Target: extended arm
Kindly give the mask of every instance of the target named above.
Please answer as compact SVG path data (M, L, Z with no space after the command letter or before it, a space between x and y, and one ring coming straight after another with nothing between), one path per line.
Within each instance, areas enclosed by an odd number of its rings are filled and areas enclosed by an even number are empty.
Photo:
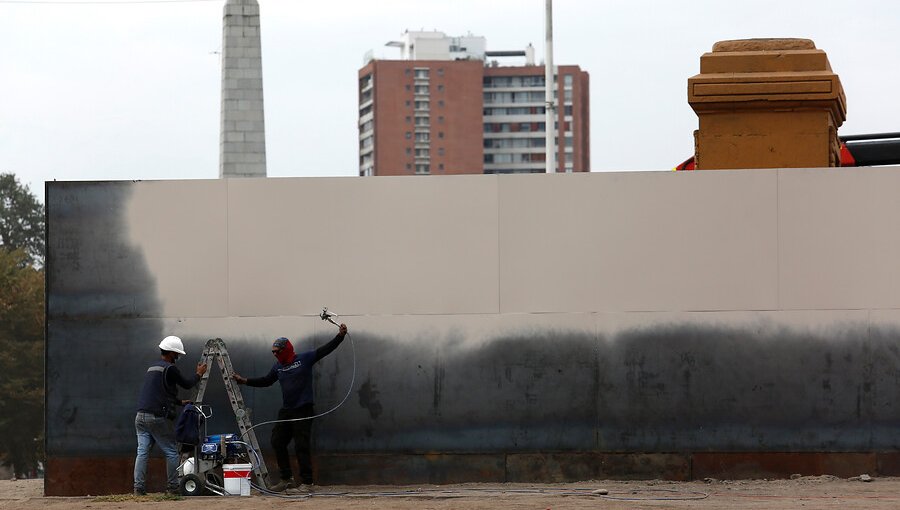
M245 378L236 373L233 375L233 379L239 384L245 384L252 387L269 387L277 381L277 372L274 365L266 376L254 378Z
M316 349L315 363L335 350L344 339L347 333L347 328L345 324L340 325L339 333L330 341L326 344Z
M193 388L199 381L206 369L206 364L198 364L196 372L193 377L185 378L180 372L176 365L171 365L166 374L167 382L170 386L174 386L176 384L181 387L187 389Z

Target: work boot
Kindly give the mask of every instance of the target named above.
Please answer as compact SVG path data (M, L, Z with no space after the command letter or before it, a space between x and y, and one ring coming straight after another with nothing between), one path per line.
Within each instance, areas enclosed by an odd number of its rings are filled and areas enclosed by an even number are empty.
M306 483L301 483L288 490L292 494L308 494L312 492L311 485L305 484Z
M282 492L289 489L296 487L296 484L293 479L283 479L273 486L268 488L270 491L277 492Z
M145 496L147 493L145 489L139 489L135 488L133 492L134 496Z

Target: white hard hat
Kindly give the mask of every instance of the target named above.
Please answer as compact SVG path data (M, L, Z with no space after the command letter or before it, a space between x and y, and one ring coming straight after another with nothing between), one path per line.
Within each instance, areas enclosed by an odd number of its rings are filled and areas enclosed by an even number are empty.
M168 336L162 340L163 341L159 344L159 348L166 351L170 351L175 352L182 355L186 355L182 341L179 337L175 336Z

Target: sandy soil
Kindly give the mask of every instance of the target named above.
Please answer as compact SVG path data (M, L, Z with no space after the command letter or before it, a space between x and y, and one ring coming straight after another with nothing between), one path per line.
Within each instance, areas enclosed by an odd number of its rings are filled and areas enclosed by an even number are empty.
M441 486L391 486L315 487L312 496L294 495L292 499L255 495L248 497L201 497L173 500L152 494L138 499L130 495L96 498L91 497L71 498L42 497L42 480L0 481L0 509L30 510L34 509L71 510L155 509L208 510L213 506L237 510L298 509L455 509L598 509L818 509L839 508L843 510L859 509L900 508L900 478L879 478L869 483L826 476L789 480L715 481L686 483L658 481L627 482L619 481L592 481L573 484L472 484ZM607 489L608 495L592 494L597 489Z

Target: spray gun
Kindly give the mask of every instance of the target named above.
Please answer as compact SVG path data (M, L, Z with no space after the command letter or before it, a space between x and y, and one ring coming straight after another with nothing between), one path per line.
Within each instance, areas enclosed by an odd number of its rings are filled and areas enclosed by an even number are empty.
M332 312L328 311L327 307L323 307L320 317L323 321L328 321L334 325L339 327L339 324L333 320L333 317L338 317L338 315Z

